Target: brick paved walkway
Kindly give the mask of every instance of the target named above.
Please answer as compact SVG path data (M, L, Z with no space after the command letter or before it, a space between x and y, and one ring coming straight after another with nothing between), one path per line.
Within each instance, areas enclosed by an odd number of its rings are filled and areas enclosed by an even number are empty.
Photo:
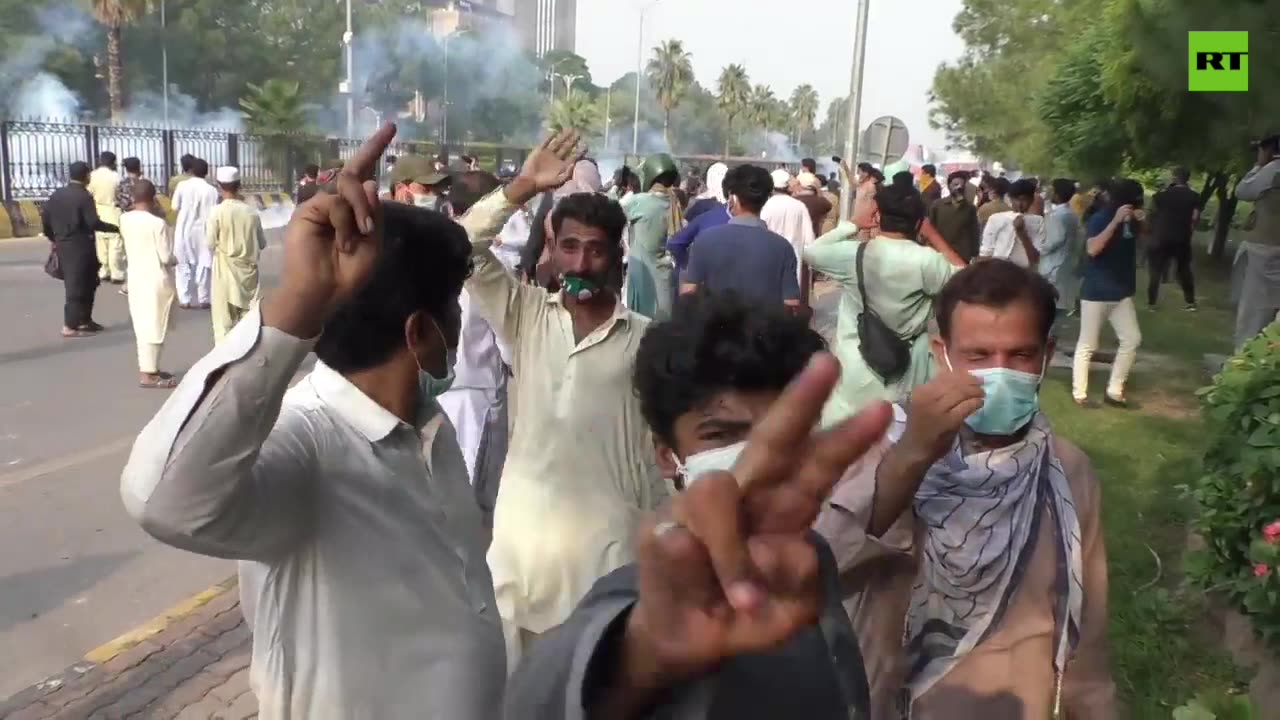
M87 662L73 666L60 676L44 681L0 703L0 720L54 719L59 720L243 720L257 717L256 699L249 690L247 677L250 654L250 635L240 612L237 589L233 587L167 628L98 666Z

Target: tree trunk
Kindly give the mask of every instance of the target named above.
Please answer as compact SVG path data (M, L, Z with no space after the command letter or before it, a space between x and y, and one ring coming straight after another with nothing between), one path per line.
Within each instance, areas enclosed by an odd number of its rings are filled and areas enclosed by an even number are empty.
M1221 181L1216 188L1216 193L1219 203L1215 225L1214 239L1209 250L1209 256L1214 259L1221 260L1225 258L1227 242L1238 201L1233 188L1228 189L1231 177L1221 172Z
M113 122L119 122L123 119L124 101L122 94L122 77L123 71L121 53L121 26L118 22L108 27L107 36L108 92L111 118Z
M732 117L730 116L727 122L725 134L725 143L723 157L728 159L730 152L733 125Z
M671 110L668 108L664 108L664 126L663 130L664 138L667 148L667 152L671 150L671 145L669 133L669 127Z

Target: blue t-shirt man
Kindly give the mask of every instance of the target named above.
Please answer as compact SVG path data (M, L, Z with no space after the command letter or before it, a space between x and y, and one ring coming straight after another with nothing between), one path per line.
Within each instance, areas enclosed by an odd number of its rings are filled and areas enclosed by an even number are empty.
M1086 255L1082 271L1080 300L1095 302L1118 302L1136 295L1137 241L1139 225L1136 220L1130 219L1121 224L1105 247L1096 255ZM1086 237L1091 239L1102 234L1115 218L1117 208L1109 207L1097 211L1086 222Z
M682 277L682 283L695 285L715 291L735 291L744 297L767 302L793 304L799 301L800 291L797 279L797 260L794 248L785 238L769 230L763 220L756 216L743 215L733 218L726 224L702 232L690 249L688 266Z

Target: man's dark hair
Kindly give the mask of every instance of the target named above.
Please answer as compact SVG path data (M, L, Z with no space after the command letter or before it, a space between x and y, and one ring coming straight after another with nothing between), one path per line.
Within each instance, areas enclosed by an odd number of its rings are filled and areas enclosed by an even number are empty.
M773 182L770 173L762 167L750 165L739 165L729 170L725 175L723 187L726 198L733 195L738 197L741 207L747 212L758 215L773 193Z
M1174 181L1180 184L1186 184L1189 182L1191 173L1189 169L1183 166L1175 167L1172 173Z
M1057 292L1051 283L1037 272L1003 259L990 259L972 264L954 274L943 287L935 301L936 317L941 338L945 341L950 341L951 321L956 308L961 303L999 309L1003 309L1018 301L1028 302L1038 315L1041 340L1048 341L1056 316Z
M644 417L652 432L669 444L674 444L673 431L677 418L704 405L716 395L727 390L750 391L781 391L802 371L814 354L826 348L822 337L808 326L808 322L775 303L750 302L734 292L701 290L679 297L670 320L652 324L640 341L635 362L633 384Z
M1058 178L1053 180L1051 184L1053 200L1056 204L1063 204L1068 202L1076 193L1076 181L1065 178Z
M192 163L191 174L197 178L206 178L209 171L209 165L207 161L198 158Z
M1006 177L994 177L990 183L990 187L996 194L1000 198L1007 196L1011 188L1011 183Z
M132 194L135 202L145 201L149 202L154 200L156 195L156 189L154 185L150 180L144 179L138 179L132 183Z
M318 178L320 170L319 165L313 163L305 166L303 170L303 177Z
M500 180L491 173L483 171L468 171L458 175L453 182L449 197L455 215L460 216L466 213L477 202L501 186Z
M1118 208L1124 205L1130 205L1136 208L1144 207L1145 191L1142 185L1136 180L1128 178L1116 178L1109 182L1106 187L1112 208Z
M90 168L87 163L81 161L77 161L69 164L68 175L70 180L81 183L85 183L89 180Z
M180 168L183 173L190 174L193 168L196 158L193 154L184 154L180 159Z
M813 174L817 174L817 168L816 161L812 158L803 158L800 162L802 169Z
M127 157L122 162L122 166L127 173L136 174L141 174L142 171L140 158L135 157Z
M1009 185L1007 190L1004 194L1011 198L1028 199L1033 199L1037 190L1037 186L1034 181L1027 179L1021 179Z
M296 202L299 204L305 203L317 195L321 189L318 183L309 183L298 188L297 193Z
M558 200L552 212L552 229L558 236L565 220L573 220L583 225L603 230L607 239L616 244L620 253L623 233L628 221L625 213L617 202L597 193L575 193Z
M878 189L874 199L879 211L880 228L885 231L913 236L925 215L925 207L920 194L914 187L894 184Z
M902 187L914 187L914 176L908 171L900 171L893 176L891 182L892 185Z
M968 171L962 170L958 170L949 174L947 180L949 184L955 180L959 179L967 183L971 180L972 176Z
M865 174L869 174L875 172L875 168L871 164L867 162L862 162L857 165L857 170Z
M116 154L110 151L104 151L99 154L98 165L100 167L115 167L117 160Z
M937 169L935 165L931 164L924 164L921 169L923 173L927 174L931 177L937 177Z
M315 349L317 358L341 374L377 367L404 346L405 321L415 312L424 311L442 325L452 302L456 302L471 268L471 246L465 229L441 213L394 202L387 202L383 204L384 234L380 253L371 277L365 286L336 310L327 323Z

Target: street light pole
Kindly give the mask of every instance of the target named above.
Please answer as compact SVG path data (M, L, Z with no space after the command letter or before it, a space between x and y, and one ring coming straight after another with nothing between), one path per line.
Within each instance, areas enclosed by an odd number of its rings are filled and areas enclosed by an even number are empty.
M167 23L166 10L167 0L161 0L160 7L160 19L162 30L162 72L163 94L163 109L164 123L166 128L170 128L169 99L169 92L167 42Z
M441 145L447 147L448 141L449 85L449 43L453 33L451 33L444 38L444 57L443 68L444 76L443 99L443 114L441 138Z
M860 117L863 75L865 59L868 20L870 0L858 0L857 22L855 30L853 61L852 67L844 159L846 164L856 173L858 158L861 129ZM847 221L851 218L854 198L856 192L855 177L850 177L845 184L849 186L842 189L840 197L840 217L842 221Z
M632 156L638 156L639 125L642 75L643 71L644 51L643 39L644 35L644 27L646 15L651 6L649 3L641 7L640 12L637 42L637 60L634 116L633 123L633 139ZM658 0L652 0L655 4Z
M348 140L355 137L355 126L354 74L353 40L352 5L351 0L346 0L345 6L346 20L346 30L343 37L346 50L346 56L347 118L346 123Z

